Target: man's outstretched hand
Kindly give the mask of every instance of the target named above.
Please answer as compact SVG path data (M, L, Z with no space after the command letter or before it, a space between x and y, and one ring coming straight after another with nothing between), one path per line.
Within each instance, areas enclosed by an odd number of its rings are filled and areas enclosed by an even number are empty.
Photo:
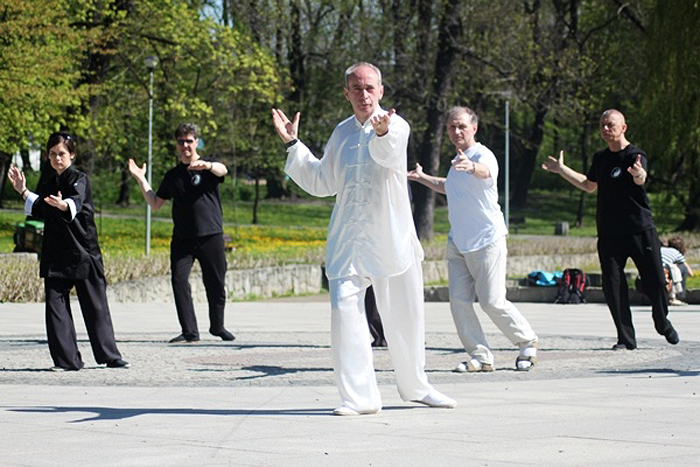
M369 119L377 136L384 136L388 132L390 120L392 115L396 113L395 109L391 108L386 114L382 115L377 115Z
M284 143L290 142L298 137L298 131L300 116L299 112L296 113L292 122L289 119L282 110L275 108L271 110L273 122L273 126Z
M550 156L542 163L542 169L555 173L561 173L564 165L564 151L561 149L560 154L558 160Z

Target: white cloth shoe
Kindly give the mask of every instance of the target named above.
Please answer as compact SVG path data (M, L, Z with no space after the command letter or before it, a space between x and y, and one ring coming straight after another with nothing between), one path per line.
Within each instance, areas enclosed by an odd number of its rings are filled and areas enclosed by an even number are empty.
M430 407L441 408L453 408L458 404L455 400L441 393L436 390L433 390L421 400L414 400L413 402L421 403Z
M369 415L379 413L379 409L375 410L357 411L346 406L340 406L333 410L333 415L340 416L348 416Z

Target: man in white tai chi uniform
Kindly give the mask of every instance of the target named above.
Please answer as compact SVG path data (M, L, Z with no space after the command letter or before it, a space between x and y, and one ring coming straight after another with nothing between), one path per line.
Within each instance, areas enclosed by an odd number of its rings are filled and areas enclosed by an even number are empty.
M421 264L423 252L413 226L407 184L407 145L410 132L410 125L392 110L386 112L378 106L383 94L380 69L368 63L357 63L346 70L344 94L352 106L355 115L338 124L327 143L323 158L319 161L298 138L299 112L291 122L280 109L272 109L273 124L287 148L286 172L301 187L314 196L337 196L330 222L327 240L326 273L328 277L332 311L331 338L334 372L342 403L333 413L337 415L373 414L381 410L382 404L373 365L370 333L365 316L364 297L366 289L372 284L380 312L401 398L434 407L454 408L456 401L435 390L428 382L424 369L425 360L423 284Z

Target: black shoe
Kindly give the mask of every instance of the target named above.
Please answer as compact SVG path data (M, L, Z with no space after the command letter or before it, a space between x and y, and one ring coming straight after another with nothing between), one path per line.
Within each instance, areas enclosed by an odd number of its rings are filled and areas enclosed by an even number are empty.
M106 366L109 368L129 368L130 364L120 358L118 359L112 360L108 362L107 362Z
M615 351L620 350L633 350L637 348L633 346L631 346L631 347L621 343L618 343L613 346L611 350Z
M220 330L222 331L216 332L209 332L213 335L219 337L224 341L231 341L235 340L235 336L231 333L225 329Z
M188 337L183 334L181 334L169 340L169 343L185 343L197 342L199 341L199 337Z
M676 330L672 327L664 334L664 335L668 343L675 345L679 343L680 341L679 336Z

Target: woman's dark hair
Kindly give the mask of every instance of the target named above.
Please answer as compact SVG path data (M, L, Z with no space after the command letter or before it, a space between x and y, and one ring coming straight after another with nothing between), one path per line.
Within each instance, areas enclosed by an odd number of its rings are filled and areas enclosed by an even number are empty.
M175 131L174 135L176 139L187 136L191 134L195 139L198 138L198 128L195 124L191 123L184 123L179 125Z
M75 141L73 137L68 133L64 132L55 132L50 135L47 144L46 149L47 153L51 151L49 150L58 144L63 143L70 154L75 154Z
M680 252L681 254L685 254L687 250L686 247L684 240L680 237L678 236L674 236L676 237L668 238L667 243L668 247L674 248Z

